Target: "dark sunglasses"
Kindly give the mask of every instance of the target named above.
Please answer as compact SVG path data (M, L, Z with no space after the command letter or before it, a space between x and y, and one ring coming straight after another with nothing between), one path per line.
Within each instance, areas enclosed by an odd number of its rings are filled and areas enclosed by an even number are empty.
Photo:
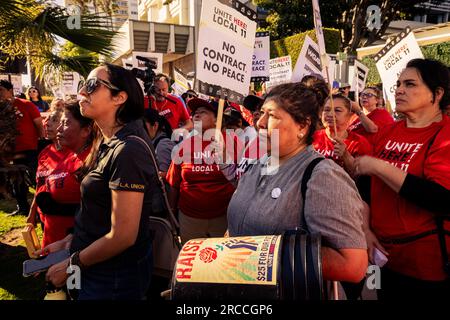
M197 95L191 94L187 94L187 97L190 98L197 98Z
M373 97L377 97L377 95L370 93L362 93L361 92L360 97L369 98Z
M88 94L91 94L98 88L100 84L102 84L111 90L114 90L121 91L121 90L109 82L105 80L100 79L96 77L93 77L86 80L87 81L82 80L79 82L78 87L78 92L80 92L83 87L85 87Z

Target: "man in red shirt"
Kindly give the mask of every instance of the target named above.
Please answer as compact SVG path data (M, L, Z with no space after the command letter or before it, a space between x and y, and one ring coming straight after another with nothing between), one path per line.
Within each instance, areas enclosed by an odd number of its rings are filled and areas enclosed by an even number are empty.
M23 99L15 98L13 92L13 85L8 81L4 80L0 80L0 101L10 101L16 109L17 127L19 134L16 139L13 164L28 166L31 177L31 181L35 181L35 175L37 167L37 157L38 139L44 137L44 132L41 115L39 111L35 105L29 101ZM28 188L25 182L23 181L13 186L14 196L17 201L17 210L10 215L20 214L28 215L29 207L27 199Z
M189 131L193 128L193 122L186 108L181 100L168 92L169 88L169 78L163 74L159 74L155 76L153 96L151 100L151 107L157 110L161 116L164 116L168 121L171 127L174 131L177 129L185 129Z

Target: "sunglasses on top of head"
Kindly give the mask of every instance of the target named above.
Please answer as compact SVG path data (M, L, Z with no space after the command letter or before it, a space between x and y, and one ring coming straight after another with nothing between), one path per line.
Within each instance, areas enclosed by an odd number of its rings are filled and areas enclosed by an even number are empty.
M110 89L111 90L121 91L120 89L112 84L108 81L100 79L96 77L93 77L86 80L87 81L81 80L79 83L78 87L78 91L79 93L84 86L88 94L92 94L99 86L101 84Z

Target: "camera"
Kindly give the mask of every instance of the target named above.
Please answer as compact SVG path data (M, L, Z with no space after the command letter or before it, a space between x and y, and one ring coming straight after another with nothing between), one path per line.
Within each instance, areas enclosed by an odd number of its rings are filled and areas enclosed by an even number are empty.
M133 68L131 71L136 78L142 80L144 84L144 88L146 93L149 94L152 87L154 81L155 73L153 70L157 68L157 66L156 62L147 58L140 56L136 56L137 59L144 62L145 64L145 70L144 70L137 68Z

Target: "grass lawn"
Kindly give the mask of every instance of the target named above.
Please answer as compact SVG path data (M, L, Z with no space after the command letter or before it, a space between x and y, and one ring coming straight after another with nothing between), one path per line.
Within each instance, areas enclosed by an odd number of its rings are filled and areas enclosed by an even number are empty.
M9 217L5 215L15 210L15 201L0 200L0 300L41 300L45 294L44 286L45 284L43 273L38 278L30 277L26 278L22 276L22 267L23 261L29 259L20 231L26 225L26 217L21 215ZM38 235L42 238L41 228L37 227Z

